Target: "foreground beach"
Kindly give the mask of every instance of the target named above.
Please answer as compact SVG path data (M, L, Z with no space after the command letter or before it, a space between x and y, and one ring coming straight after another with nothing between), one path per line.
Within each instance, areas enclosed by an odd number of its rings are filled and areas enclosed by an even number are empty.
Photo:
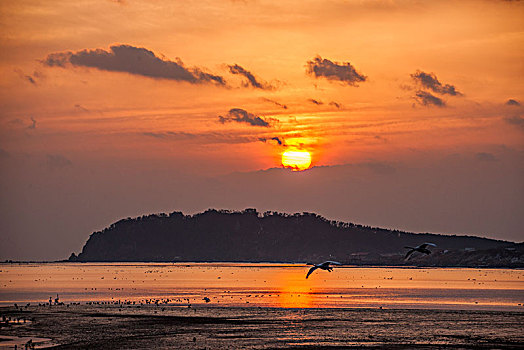
M370 348L496 348L501 349L524 348L524 335L521 328L524 323L524 312L444 310L358 309L304 309L217 307L198 306L189 308L177 306L54 305L50 306L31 306L18 310L13 307L0 308L2 316L11 318L10 324L2 323L0 330L0 348L14 348L15 342L20 349L31 338L37 348L70 349L167 349L171 348L204 349L248 348L252 349L357 348L365 347Z

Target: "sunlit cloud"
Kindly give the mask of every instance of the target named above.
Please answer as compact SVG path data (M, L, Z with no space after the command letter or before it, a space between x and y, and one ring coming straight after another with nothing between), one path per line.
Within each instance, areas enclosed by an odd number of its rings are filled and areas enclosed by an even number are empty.
M68 65L94 68L105 71L121 72L158 79L164 79L178 81L183 81L195 84L212 82L225 87L226 83L223 77L204 72L199 68L187 68L180 59L173 61L161 58L157 56L151 51L147 49L128 45L112 45L108 51L101 49L88 50L88 49L76 52L62 52L49 54L42 62L45 65L51 67L67 67Z
M312 60L307 62L307 73L317 78L323 77L331 81L339 81L347 85L354 86L359 86L356 84L367 80L367 77L357 72L355 68L348 62L337 63L327 59L323 59L319 55Z

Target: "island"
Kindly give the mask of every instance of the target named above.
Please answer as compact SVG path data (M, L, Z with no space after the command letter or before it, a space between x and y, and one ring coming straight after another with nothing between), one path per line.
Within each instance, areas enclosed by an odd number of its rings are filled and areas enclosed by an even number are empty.
M101 231L92 233L79 254L72 253L68 261L81 262L299 262L320 262L326 260L335 260L347 265L466 267L524 267L524 244L472 236L425 233L413 233L330 220L314 213L307 212L291 214L269 211L260 214L256 209L249 208L242 211L218 210L212 209L193 215L185 215L181 212L163 213L119 220ZM434 243L437 247L431 247L432 255L415 254L408 260L404 259L408 246L413 247L426 242Z

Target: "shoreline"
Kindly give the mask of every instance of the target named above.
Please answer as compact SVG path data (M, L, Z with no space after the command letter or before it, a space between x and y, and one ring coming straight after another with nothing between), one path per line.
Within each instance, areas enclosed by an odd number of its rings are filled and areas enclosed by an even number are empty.
M149 264L170 264L174 265L179 264L212 264L218 266L228 266L227 264L270 264L268 267L278 267L282 265L295 265L306 266L308 262L267 261L79 261L60 260L56 261L1 261L0 265L17 265L40 264L101 264L116 265L120 264L129 266L134 264L138 265ZM460 265L448 265L444 266L426 265L422 264L418 265L394 265L388 264L384 265L378 264L345 264L341 266L337 266L337 269L342 268L377 268L422 269L451 269L455 268L460 269L501 269L524 270L524 266L515 266L511 265L505 266L486 266L478 265L474 266ZM261 267L260 265L256 267Z

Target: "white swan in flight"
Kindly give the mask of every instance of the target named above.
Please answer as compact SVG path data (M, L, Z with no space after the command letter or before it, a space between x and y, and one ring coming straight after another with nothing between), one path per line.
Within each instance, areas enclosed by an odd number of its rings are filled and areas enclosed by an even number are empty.
M411 255L415 252L419 252L427 255L431 254L431 251L426 247L431 246L436 247L436 244L430 243L425 243L416 247L412 247L406 246L405 248L411 249L407 252L407 253L404 259L407 260L409 259Z
M326 261L320 264L314 264L308 263L308 265L314 265L314 266L310 268L306 276L306 280L309 276L309 275L317 269L321 269L326 270L329 272L331 272L333 268L329 265L331 264L336 265L342 265L341 263L334 261Z

